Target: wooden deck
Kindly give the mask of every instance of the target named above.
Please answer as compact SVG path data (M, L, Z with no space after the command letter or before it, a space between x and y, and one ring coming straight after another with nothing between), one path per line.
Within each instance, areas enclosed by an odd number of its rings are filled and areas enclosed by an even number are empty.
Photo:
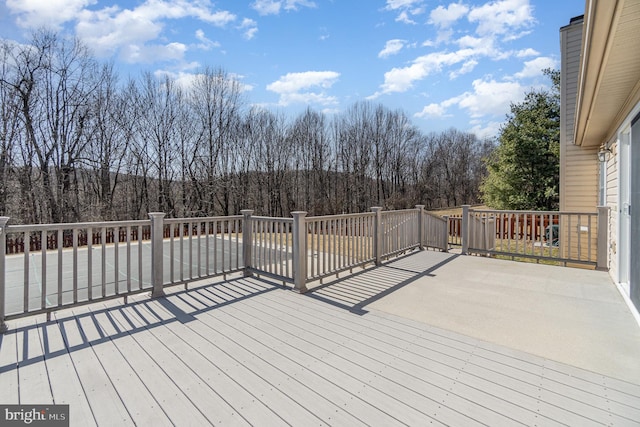
M640 425L640 386L583 370L381 312L359 312L318 297L300 295L258 278L237 278L184 291L179 289L162 299L151 300L140 294L124 305L117 301L58 312L50 323L38 316L11 323L11 331L0 337L0 403L70 404L72 426L106 425L179 426L225 425L290 426L334 425L342 426L511 425L547 426Z

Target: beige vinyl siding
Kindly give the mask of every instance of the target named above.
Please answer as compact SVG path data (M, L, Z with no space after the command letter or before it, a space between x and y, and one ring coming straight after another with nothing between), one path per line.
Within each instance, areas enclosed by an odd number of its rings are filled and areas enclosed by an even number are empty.
M576 106L576 97L578 86L578 77L580 66L580 57L582 41L582 31L583 25L580 20L560 29L562 55L561 76L561 100L560 171L560 211L589 212L596 210L598 191L598 171L597 148L585 149L574 145L574 130Z
M598 187L599 165L597 155L598 147L585 149L571 144L566 146L564 150L565 157L564 166L564 185L561 185L561 193L564 192L563 200L564 204L560 209L564 211L594 211L598 203Z
M580 60L582 37L582 23L578 22L562 28L560 33L561 37L561 52L562 56L561 75L561 142L574 141L574 129Z
M560 141L560 210L574 212L595 212L598 201L598 180L599 164L597 158L598 148L584 148L574 145L574 130L580 61L583 25L580 20L560 29L561 47L561 118ZM569 225L562 220L560 233L561 249L565 256L570 252L572 256L576 256L578 250L577 243L581 234L583 246L586 242L586 236L580 231L577 223ZM595 222L581 225L588 227L591 233L591 254L595 260L596 252L596 245L597 227ZM583 247L582 252L587 248Z

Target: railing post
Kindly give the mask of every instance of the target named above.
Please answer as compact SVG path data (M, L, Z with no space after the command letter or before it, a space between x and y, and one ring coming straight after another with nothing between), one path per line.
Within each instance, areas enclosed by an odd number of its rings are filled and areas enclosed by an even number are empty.
M597 206L598 213L597 220L597 250L596 269L601 270L608 270L608 230L610 207L606 206Z
M252 246L252 216L253 210L249 209L241 210L243 217L242 233L243 233L242 239L243 251L243 262L244 266L243 275L244 277L248 277L252 276L251 268Z
M158 212L153 212L148 214L151 220L151 282L153 286L151 296L152 298L161 297L165 295L163 288L163 219L166 213Z
M462 205L463 213L462 211L461 230L461 244L462 248L461 251L463 255L468 255L469 249L469 215L470 205Z
M383 248L382 249L383 239L382 214L382 207L372 207L371 210L375 213L374 226L374 240L373 244L375 259L375 265L381 265Z
M307 260L306 229L305 217L307 212L301 211L291 212L293 219L293 270L294 288L293 290L299 293L305 293L307 290L306 286L307 274Z
M6 225L10 217L1 216L0 219L0 333L4 333L9 329L5 321L6 313L6 307L5 266L6 242Z
M424 244L423 240L424 232L424 220L423 216L424 210L425 205L415 205L416 209L418 209L418 222L419 250L424 250Z
M445 220L445 224L443 236L443 246L442 248L443 252L448 252L449 238L449 215L444 215L443 218Z

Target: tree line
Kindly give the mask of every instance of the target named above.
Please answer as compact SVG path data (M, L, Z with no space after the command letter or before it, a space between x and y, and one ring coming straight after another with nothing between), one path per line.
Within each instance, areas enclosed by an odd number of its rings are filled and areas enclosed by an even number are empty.
M479 202L479 188L487 172L484 160L494 148L492 142L455 129L425 134L412 124L404 112L368 102L357 102L343 112L331 116L308 108L297 116L289 119L281 113L250 105L239 81L221 68L203 67L186 86L166 75L159 77L149 72L122 81L112 63L99 62L82 42L47 31L37 31L28 45L4 40L0 46L0 213L20 223L53 223L146 218L148 212L161 211L172 217L230 215L250 207L259 215L286 216L298 209L314 215L367 211L374 205L396 210L420 203L432 208Z

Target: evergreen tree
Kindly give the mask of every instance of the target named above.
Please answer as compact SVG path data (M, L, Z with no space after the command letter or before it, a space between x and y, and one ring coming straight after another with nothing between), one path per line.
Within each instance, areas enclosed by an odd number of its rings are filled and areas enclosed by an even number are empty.
M559 150L560 118L559 71L547 69L545 73L553 82L551 90L533 90L527 93L521 103L511 105L511 112L507 117L507 121L500 130L499 145L487 162L489 173L481 188L485 204L495 209L552 210L558 209L559 199Z

